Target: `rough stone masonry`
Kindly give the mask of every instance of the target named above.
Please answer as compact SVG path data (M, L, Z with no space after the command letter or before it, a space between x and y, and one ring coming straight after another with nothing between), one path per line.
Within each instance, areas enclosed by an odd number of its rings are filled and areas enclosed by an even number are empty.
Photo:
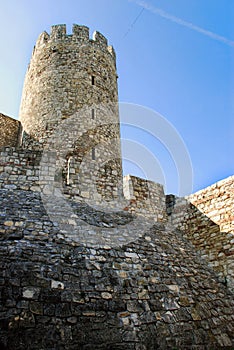
M165 196L162 185L132 176L122 177L119 125L117 79L114 49L108 45L105 37L97 32L90 40L88 27L74 25L72 35L67 35L65 25L52 26L51 34L43 32L37 41L26 76L20 112L20 122L1 114L0 199L0 236L2 243L0 247L0 348L12 350L18 349L39 350L97 350L112 350L195 349L199 350L234 349L234 263L233 210L234 176L186 198L178 198L172 195Z

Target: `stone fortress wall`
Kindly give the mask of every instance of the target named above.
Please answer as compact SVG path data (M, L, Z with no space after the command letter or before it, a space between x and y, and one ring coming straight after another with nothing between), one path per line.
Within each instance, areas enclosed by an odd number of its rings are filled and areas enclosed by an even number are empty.
M33 151L20 148L6 147L0 149L0 188L5 190L10 189L30 191L40 191L39 182L39 168L41 157L41 151Z
M221 280L226 283L230 288L234 289L234 235L233 230L234 220L233 216L234 200L234 177L232 176L204 189L184 198L180 198L173 196L167 196L167 210L171 223L183 232L185 236L190 240L203 257L220 277Z
M74 25L72 35L67 35L65 25L53 26L50 35L45 32L39 36L27 74L22 98L20 123L2 115L0 167L0 238L4 244L0 248L1 263L0 290L1 307L0 314L0 346L9 349L81 349L144 350L163 349L231 349L234 345L234 308L232 291L234 287L233 249L233 176L186 198L178 198L172 195L165 196L163 186L134 176L122 176L118 109L116 104L118 97L114 49L106 45L107 41L99 32L90 40L88 27ZM62 226L52 217L44 198L49 199L52 193L52 208L62 220ZM72 216L60 198L64 198L73 210ZM21 122L23 129L23 138L20 144L20 131ZM104 200L106 204L106 212L101 205ZM75 231L77 225L82 232Z
M210 214L206 205L206 213L193 204L192 199L203 197L203 193L209 193L210 198L214 199L215 195L222 204L215 212L216 217L222 217L223 209L230 207L230 211L226 212L227 225L233 225L231 200L233 194L232 189L234 183L233 176L221 181L216 184L185 198L181 198L170 195L165 196L162 185L132 176L127 175L123 179L123 186L125 201L121 202L122 210L137 215L159 222L169 222L183 232L185 237L192 243L200 254L209 264L218 275L221 281L227 284L229 288L234 289L234 264L233 260L234 252L234 238L232 230L223 231L219 222L215 222L209 218L214 211L211 205ZM17 190L32 191L40 193L42 190L42 180L40 177L42 150L33 151L25 149L18 149L10 147L6 147L1 149L0 168L0 188L4 190ZM70 191L70 187L64 186L63 188L66 198L73 199L77 201L86 200L89 196L89 192L85 193L77 191L76 193ZM110 191L115 190L114 184ZM227 200L227 204L225 207L225 200ZM220 198L224 194L223 200ZM44 181L48 182L47 177ZM221 224L224 225L223 219Z
M0 147L9 146L15 147L19 145L21 141L21 131L22 131L20 122L1 113L0 114L0 128L1 132L0 137L1 135L0 142Z
M234 309L233 296L230 292L233 281L232 276L233 270L227 271L228 260L230 264L233 244L229 239L229 234L220 232L220 228L185 199L164 196L162 186L154 184L150 191L146 187L148 181L130 176L125 178L125 193L130 205L124 208L124 214L112 215L90 211L84 205L76 207L76 213L85 221L92 219L91 225L100 228L112 227L126 224L132 220L132 212L143 218L143 225L136 224L130 228L133 235L131 240L122 245L114 247L108 243L94 246L91 241L76 240L73 233L69 236L64 236L56 222L50 219L42 201L39 177L41 152L9 147L1 150L0 179L0 235L2 243L0 250L1 263L0 282L1 295L0 344L10 350L17 348L35 350L64 348L144 350L163 349L232 349L234 325L233 318ZM158 222L146 225L149 221L158 216ZM83 204L84 198L74 194L73 198L80 199ZM216 255L216 250L225 253ZM206 266L209 261L212 270Z
M203 213L208 216L211 220L219 226L222 232L229 232L234 234L234 175L227 178L218 182L187 197L186 198Z
M123 177L123 186L124 196L128 201L128 205L123 209L132 213L152 218L157 222L163 222L167 221L165 196L163 186L160 184L134 176L128 175Z
M143 231L141 236L122 247L105 246L97 248L81 245L77 242L69 242L61 238L61 234L55 224L51 222L41 203L39 193L21 190L15 191L8 189L7 192L0 191L1 200L6 211L0 218L1 239L3 243L0 248L1 264L1 300L0 343L10 350L17 349L39 350L46 349L117 349L132 350L175 349L232 349L233 327L233 295L229 294L225 286L217 281L214 273L200 260L195 251L179 233L162 224L153 226L149 231Z

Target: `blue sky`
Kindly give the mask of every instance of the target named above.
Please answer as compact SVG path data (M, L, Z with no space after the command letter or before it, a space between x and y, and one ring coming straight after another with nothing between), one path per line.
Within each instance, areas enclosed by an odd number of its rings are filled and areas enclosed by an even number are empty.
M70 33L73 22L89 26L91 32L98 30L104 34L115 48L117 55L117 66L119 78L119 101L140 105L157 112L171 125L176 129L179 136L184 142L190 156L193 169L193 191L203 188L234 173L234 137L233 99L234 35L233 31L234 15L234 2L230 0L144 0L69 0L65 1L55 0L11 0L7 2L1 1L0 30L1 53L0 58L0 111L17 119L24 76L33 46L39 34L45 30L49 32L52 24L66 23ZM157 159L165 178L166 192L178 193L178 176L177 165L171 154L173 150L166 149L164 141L139 129L122 125L122 139L130 139L144 146ZM124 161L124 172L142 176L142 171L134 162ZM152 179L160 183L161 179L156 170Z

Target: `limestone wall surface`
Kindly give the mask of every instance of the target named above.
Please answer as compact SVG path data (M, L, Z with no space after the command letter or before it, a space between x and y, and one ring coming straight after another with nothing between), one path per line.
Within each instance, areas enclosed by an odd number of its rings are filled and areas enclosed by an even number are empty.
M58 25L52 27L50 35L44 32L40 35L35 47L28 70L26 74L20 110L20 119L22 123L24 131L32 138L43 144L48 138L57 125L66 119L72 116L79 110L88 107L90 111L88 119L95 119L99 114L99 109L102 105L114 103L118 102L117 80L115 56L113 48L107 45L107 39L101 34L97 32L94 33L93 39L89 39L89 29L84 26L73 25L73 35L66 35L66 25ZM76 123L85 126L86 124L86 117L81 114L77 118ZM119 123L118 114L118 108L114 106L113 123Z
M5 147L0 150L0 188L5 189L11 189L20 190L18 189L27 190L35 190L39 191L39 167L41 156L41 152L33 152L29 150L21 149L17 149L13 147Z
M217 280L215 275L200 258L191 244L176 230L171 225L155 224L149 229L141 229L138 237L126 244L113 247L109 245L95 248L73 240L67 241L62 238L61 232L56 223L52 222L45 209L39 193L34 191L5 189L0 189L0 200L3 205L0 209L0 238L2 242L0 249L1 266L0 275L0 346L9 350L21 349L32 350L65 349L140 350L197 349L201 350L232 349L234 345L234 306L233 297L225 286ZM93 217L93 228L101 223ZM103 213L101 222L106 223L107 217ZM80 210L77 215L84 215Z
M48 210L52 210L52 218L55 222L59 217L66 227L61 237L66 240L74 240L86 243L88 236L93 245L103 242L103 233L96 233L92 241L90 237L90 224L93 215L101 222L102 212L110 211L108 219L105 224L105 240L111 242L114 231L116 236L116 242L128 242L136 236L135 232L145 227L150 227L150 222L145 223L145 219L160 222L167 222L169 213L169 221L184 233L186 238L190 240L218 275L221 281L226 284L232 289L234 285L234 265L233 261L234 249L234 241L232 232L222 232L219 226L185 199L167 196L167 212L164 192L162 186L133 176L127 176L124 180L124 196L121 201L108 202L103 206L98 206L95 197L90 202L90 194L92 190L91 184L85 182L87 189L85 193L79 190L78 182L75 187L67 186L67 175L65 167L65 177L58 174L54 162L54 157L43 159L45 165L42 165L42 152L11 148L6 148L1 150L0 159L0 186L4 191L11 190L29 190L40 193L44 191L44 200ZM78 220L76 216L77 211L82 211L83 215L79 224L83 233L83 237L78 233L69 233L74 230L74 220ZM117 232L118 225L113 229L113 218L124 226L120 238ZM110 172L109 183L109 190L113 193L116 188ZM98 192L99 204L106 200L105 192ZM48 197L47 186L49 190L52 185L52 198ZM139 216L143 219L135 221L133 216ZM66 207L67 200L70 207ZM83 223L84 217L87 222ZM58 190L58 194L53 194ZM74 214L74 219L70 218ZM100 223L100 228L104 225Z
M21 126L20 122L1 113L0 114L0 148L3 147L8 146L15 147L19 145L20 144L21 132Z
M208 216L212 221L219 225L221 231L226 232L232 232L234 235L234 176L231 176L214 184L187 197L186 197L188 201L198 208L201 212Z
M105 189L105 186L97 192L97 198L93 192L92 182L85 180L80 189L78 181L75 188L67 184L67 175L66 168L64 168L65 176L64 176L62 166L65 164L60 164L60 168L56 162L57 158L55 153L51 151L46 152L12 148L4 148L0 154L0 187L6 194L8 190L16 191L20 190L27 191L32 191L36 193L41 197L45 207L49 214L52 221L60 224L61 232L60 236L65 240L77 241L85 245L87 240L94 245L113 243L116 245L126 243L134 239L137 235L137 230L144 229L151 226L151 220L146 224L144 218L137 219L131 215L137 213L130 208L126 208L126 203L130 202L123 197L118 197L112 201L107 201ZM158 203L153 212L149 213L148 218L161 217L162 213L164 209ZM107 177L108 182L108 189L111 193L115 192L116 185L113 181L112 171ZM100 229L94 231L90 226L94 217L98 220ZM142 209L142 204L139 199L139 207L137 201L133 202L140 208L139 213L145 213L147 208ZM100 185L100 181L97 177L96 182L97 191ZM118 232L118 224L122 225L121 235ZM102 218L104 212L105 214L105 224L102 223ZM77 216L77 212L82 212L82 217ZM115 218L116 224L112 223ZM81 191L86 188L86 192ZM164 196L160 199L163 201ZM101 228L105 228L104 232ZM72 171L73 167L69 169Z
M67 187L66 191L73 195L81 195L90 200L94 200L99 204L104 198L109 201L122 197L122 168L120 138L116 60L114 49L108 45L107 40L100 32L94 32L93 39L89 39L89 27L74 25L71 36L67 34L65 25L52 26L50 34L43 32L39 37L32 55L31 61L26 74L20 110L20 118L24 130L22 144L23 148L48 149L58 152L59 161L64 164L58 164L65 170L63 174Z
M219 226L215 223L195 206L186 199L173 196L167 196L167 206L170 222L176 227L182 231L187 239L189 239L196 248L206 260L209 264L220 277L220 280L227 284L230 289L234 290L234 233L221 231Z
M128 175L123 177L123 181L124 197L128 200L128 204L124 209L135 214L142 215L146 217L152 217L156 222L165 221L166 219L166 204L164 191L163 186L157 183L134 176Z
M0 158L0 272L0 349L53 350L63 349L72 350L154 350L181 349L213 350L234 348L234 304L232 291L234 287L233 192L233 177L225 180L185 199L165 195L161 185L132 176L125 177L122 185L122 168L120 142L116 60L114 49L107 44L107 39L97 31L90 40L88 27L75 25L71 35L66 34L66 25L52 26L51 34L43 32L37 41L26 76L21 106L20 117L24 130L21 148L19 145L20 123L0 114L2 138Z
M198 213L193 221L191 213L173 203L174 211L185 215L186 223L182 224L180 214L179 224L157 223L149 220L150 215L157 215L157 208L165 198L161 185L154 185L152 194L157 204L154 209L151 203L147 202L149 189L145 180L132 177L128 178L129 199L135 197L133 206L128 211L110 212L98 211L88 205L84 197L76 195L63 194L67 204L71 206L73 212L67 211L67 206L60 202L60 195L56 196L57 190L65 190L60 179L52 178L55 183L60 183L60 187L55 186L52 198L43 196L40 180L41 162L42 152L6 148L1 152L0 179L0 238L2 242L0 250L1 263L0 294L1 303L0 336L0 345L10 350L16 349L41 350L62 348L67 349L127 349L152 350L156 348L164 350L176 348L183 349L233 349L234 320L233 297L223 280L218 280L216 275L199 256L195 249L176 227L188 233L189 240L194 234L194 224L198 225L198 233L210 233L207 240L219 234L217 227L205 215L198 223ZM51 207L62 221L58 223L51 212ZM146 216L140 213L148 209L152 211ZM158 214L162 213L165 207L165 202ZM45 183L51 180L44 178Z

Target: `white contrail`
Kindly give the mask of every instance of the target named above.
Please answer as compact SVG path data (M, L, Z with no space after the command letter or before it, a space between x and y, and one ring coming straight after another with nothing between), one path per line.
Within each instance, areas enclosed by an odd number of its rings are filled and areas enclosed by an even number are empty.
M233 47L234 45L234 41L230 40L225 37L224 37L195 25L193 23L185 21L182 19L170 14L159 8L157 8L151 5L144 1L140 0L130 0L128 1L133 2L151 12L152 13L159 15L161 17L178 24L198 32L211 38L220 42L222 42L228 45Z

